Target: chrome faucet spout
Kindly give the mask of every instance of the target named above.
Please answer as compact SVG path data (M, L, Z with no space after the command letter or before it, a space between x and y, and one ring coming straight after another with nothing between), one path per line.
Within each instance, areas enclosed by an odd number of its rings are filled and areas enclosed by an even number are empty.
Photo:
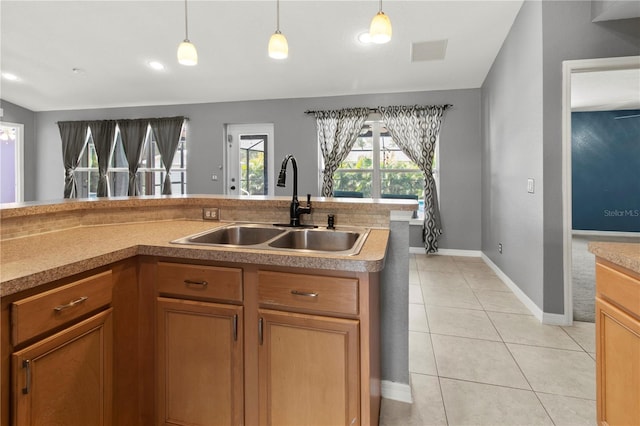
M289 160L291 161L294 173L293 178L293 184L292 199L290 207L290 226L294 227L301 226L300 219L301 214L311 214L311 207L310 194L307 194L307 207L300 207L297 195L298 187L298 171L296 159L293 155L289 154L284 158L278 178L277 185L279 187L286 187L286 171Z

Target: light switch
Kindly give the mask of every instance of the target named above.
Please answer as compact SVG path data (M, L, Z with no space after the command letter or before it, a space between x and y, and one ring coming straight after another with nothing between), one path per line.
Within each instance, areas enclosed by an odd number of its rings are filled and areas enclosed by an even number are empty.
M535 191L535 183L533 178L528 178L527 183L527 192L530 193L534 193Z

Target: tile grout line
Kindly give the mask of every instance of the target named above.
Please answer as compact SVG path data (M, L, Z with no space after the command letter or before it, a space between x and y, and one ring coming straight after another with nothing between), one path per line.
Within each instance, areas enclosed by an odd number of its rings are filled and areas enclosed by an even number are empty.
M419 278L424 309L427 320L427 325L429 330L428 335L429 340L431 348L431 354L435 367L436 376L438 381L438 386L440 394L444 416L445 424L448 426L449 424L447 410L442 389L440 374L439 372L437 359L435 355L435 351L433 345L433 341L431 332L431 328L428 322L428 315L426 311L425 295L422 289L422 278L419 273Z

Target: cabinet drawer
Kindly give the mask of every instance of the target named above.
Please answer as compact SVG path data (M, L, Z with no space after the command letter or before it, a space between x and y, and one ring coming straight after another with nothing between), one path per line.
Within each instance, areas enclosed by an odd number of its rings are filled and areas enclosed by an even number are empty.
M110 270L12 303L11 309L12 319L12 344L17 345L31 338L72 321L103 306L110 304L112 299L112 274Z
M640 318L640 281L606 266L598 263L596 265L596 277L597 293L617 305L632 313L638 318Z
M210 266L159 262L157 270L157 288L159 293L203 299L209 299L242 302L243 298L242 285L242 269Z
M358 315L358 280L353 278L346 278L263 271L258 271L258 298L261 305L299 309L351 315Z

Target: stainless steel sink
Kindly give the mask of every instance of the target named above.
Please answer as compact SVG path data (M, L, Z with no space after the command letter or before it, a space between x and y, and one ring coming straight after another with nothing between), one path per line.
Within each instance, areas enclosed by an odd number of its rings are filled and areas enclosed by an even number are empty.
M257 245L270 240L279 235L283 234L286 230L281 228L277 228L273 226L252 224L235 224L207 231L194 235L172 241L172 243L185 244L208 245L231 245L242 246Z
M198 245L224 247L240 247L254 249L300 252L309 252L345 255L355 255L359 253L369 233L369 229L357 227L340 227L336 229L317 228L313 229L303 229L261 224L236 223L217 228L171 241L176 244Z
M349 250L353 248L361 234L354 231L322 230L317 229L306 229L302 230L293 230L286 233L270 242L269 246L282 249L306 250L335 252Z

